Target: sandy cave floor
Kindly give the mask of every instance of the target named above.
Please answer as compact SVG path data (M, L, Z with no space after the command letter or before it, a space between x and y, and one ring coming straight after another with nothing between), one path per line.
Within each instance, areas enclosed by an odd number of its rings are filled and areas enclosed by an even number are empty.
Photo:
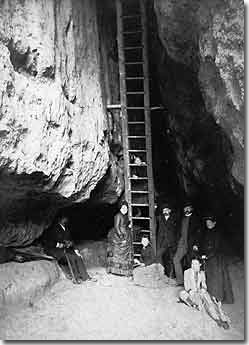
M97 283L90 282L79 285L73 285L69 280L61 279L39 300L33 303L28 309L2 310L0 318L0 338L7 340L140 340L244 340L244 266L240 261L230 266L230 272L234 283L233 288L236 300L234 305L224 305L224 309L233 322L230 330L222 330L204 312L200 312L190 309L183 304L176 303L178 288L174 287L167 287L163 289L153 289L136 286L126 278L106 274L104 268L88 269L89 273L98 279Z

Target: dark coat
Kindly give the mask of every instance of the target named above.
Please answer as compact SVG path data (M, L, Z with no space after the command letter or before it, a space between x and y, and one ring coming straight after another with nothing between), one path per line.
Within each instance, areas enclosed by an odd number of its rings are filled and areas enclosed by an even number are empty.
M176 214L172 213L167 220L165 218L163 214L160 214L159 217L158 233L157 238L157 249L175 247L177 243L179 237L179 233Z
M75 252L70 231L67 225L64 225L65 231L59 223L58 223L45 230L42 236L41 241L46 253L52 256L58 260L58 262L64 266L68 266L69 272L71 277L75 280L80 279L84 281L90 278L88 274L82 257L78 256ZM57 243L64 244L66 248L60 248L56 247ZM70 248L67 248L67 242L71 242Z
M63 229L59 223L57 223L50 227L45 230L41 237L41 242L44 249L45 253L56 258L61 264L67 264L64 251L64 248L60 248L56 247L57 243L65 244L67 241L71 241L71 235L68 227L66 225L64 231Z
M185 258L184 263L184 267L187 269L191 264L192 257L196 255L196 253L199 253L193 250L193 246L196 245L199 249L201 245L201 237L202 233L201 226L199 218L195 213L188 217L184 216L183 215L181 226L181 234L180 238L178 242L178 247L182 247L185 248L186 255L184 255Z
M200 224L199 219L195 214L190 215L189 217L183 216L181 224L181 228L179 241L180 245L186 247L187 252L191 251L193 246L195 245L200 246L201 240L201 228Z
M216 297L220 301L224 303L233 303L234 299L231 282L227 265L226 259L223 254L221 248L221 240L219 232L217 229L211 229L213 230L206 229L205 234L202 245L202 251L208 258L205 267L207 281L207 285L208 291L211 295Z
M42 243L44 247L49 249L56 248L57 243L65 243L66 241L70 241L72 240L70 232L68 226L65 226L65 230L63 230L62 226L58 223L45 230L42 236Z
M156 261L154 252L152 247L150 244L146 247L141 249L141 256L140 261L145 264L145 266L151 265L152 264Z
M187 243L188 245L188 251L191 251L193 246L196 245L199 247L201 246L201 240L202 232L201 225L199 217L195 214L192 214L190 217L188 229Z

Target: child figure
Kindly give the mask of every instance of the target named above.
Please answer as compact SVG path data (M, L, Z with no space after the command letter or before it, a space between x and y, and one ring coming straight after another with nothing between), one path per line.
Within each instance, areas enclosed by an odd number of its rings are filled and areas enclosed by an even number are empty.
M139 266L134 269L133 274L134 283L141 286L153 288L164 288L166 285L171 284L171 280L164 274L164 267L160 263L156 262L155 254L149 240L147 236L143 236L141 240L143 247L141 251L141 255L140 260L134 258L134 263Z
M140 260L136 259L135 257L134 262L134 263L140 266L147 266L152 264L155 263L155 257L153 249L149 241L148 237L144 236L143 236L141 240L143 247L141 251L141 255Z

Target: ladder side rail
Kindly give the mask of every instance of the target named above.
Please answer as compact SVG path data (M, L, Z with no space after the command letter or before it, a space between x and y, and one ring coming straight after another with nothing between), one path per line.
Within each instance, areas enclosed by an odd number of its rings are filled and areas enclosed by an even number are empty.
M146 23L146 7L145 0L140 0L141 11L142 27L143 53L143 57L144 65L143 63L144 83L144 93L145 119L146 141L147 157L148 165L147 169L148 177L149 199L149 203L150 205L149 210L150 218L151 240L154 251L156 254L156 243L155 214L154 191L153 175L152 162L152 157L151 134L151 129L150 106L150 102L149 77L148 54L147 28Z
M123 38L123 32L122 9L122 0L116 0L117 27L117 41L118 45L119 65L120 90L121 115L122 121L122 134L123 146L124 168L125 190L125 198L129 205L129 219L132 227L132 212L131 207L130 178L129 164L128 141L128 129L127 110L126 87L126 83L125 76L126 78L125 67L124 45Z

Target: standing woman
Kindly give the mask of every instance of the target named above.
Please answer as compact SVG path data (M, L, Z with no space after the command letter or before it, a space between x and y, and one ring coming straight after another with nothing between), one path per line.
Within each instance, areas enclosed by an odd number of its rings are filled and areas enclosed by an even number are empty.
M114 222L114 227L110 231L108 235L107 261L107 273L111 273L126 276L131 276L133 269L133 252L132 237L131 230L129 226L128 209L128 204L126 201L122 201L119 212L115 215Z
M226 261L224 256L221 250L221 240L219 232L216 226L216 220L214 216L210 215L205 217L205 233L202 251L207 255L206 269L205 267L207 282L207 288L210 295L216 298L217 301L230 304L234 302L234 298L232 288L232 286Z

